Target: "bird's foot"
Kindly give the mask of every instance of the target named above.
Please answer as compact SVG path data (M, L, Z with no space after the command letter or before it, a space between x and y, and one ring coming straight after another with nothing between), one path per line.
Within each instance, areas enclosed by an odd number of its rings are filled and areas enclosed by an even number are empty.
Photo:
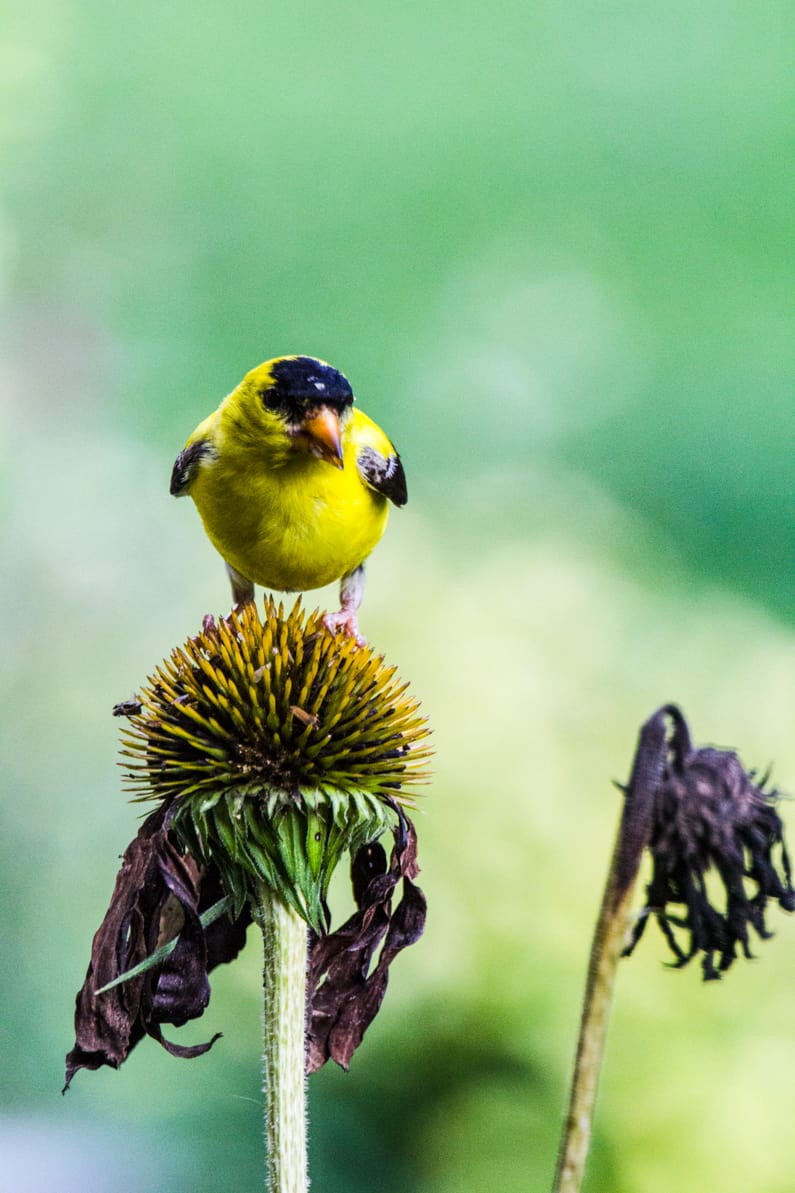
M353 637L358 645L365 645L366 640L359 630L356 610L351 608L347 609L343 607L338 613L326 613L323 618L323 625L335 636L340 630L344 637Z

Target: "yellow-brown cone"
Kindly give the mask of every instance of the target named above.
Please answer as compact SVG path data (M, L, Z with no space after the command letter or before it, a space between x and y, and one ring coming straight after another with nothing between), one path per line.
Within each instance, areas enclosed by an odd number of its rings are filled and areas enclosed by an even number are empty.
M239 906L248 898L251 883L269 883L319 931L325 926L325 897L331 874L342 853L376 838L394 816L394 803L413 804L413 788L427 780L428 729L417 702L397 675L372 649L329 634L318 611L306 616L299 601L288 615L271 600L266 600L263 619L252 603L217 624L208 618L201 633L172 654L147 681L123 739L129 785L137 799L162 799L173 805L172 825L195 855L214 859Z

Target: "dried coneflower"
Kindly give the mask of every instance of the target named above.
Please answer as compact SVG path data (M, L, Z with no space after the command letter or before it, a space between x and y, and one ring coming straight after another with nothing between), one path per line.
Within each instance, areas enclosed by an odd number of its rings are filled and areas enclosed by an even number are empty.
M739 947L747 958L751 956L749 928L761 938L771 936L764 921L768 900L775 899L785 911L795 911L795 894L781 820L776 809L777 793L744 769L736 753L709 747L694 748L686 720L677 706L668 704L657 710L641 728L630 779L622 789L626 799L592 945L568 1112L561 1142L553 1193L578 1193L583 1178L599 1074L602 1062L619 958L633 952L651 916L657 920L679 968L700 953L704 980L716 979L732 965ZM647 846L652 858L652 878L646 887L646 904L632 926L631 903L638 871Z
M139 695L113 711L129 718L123 751L128 786L135 799L159 801L125 854L109 910L94 940L91 964L77 1003L75 1047L67 1057L67 1086L77 1069L120 1064L143 1034L151 1034L177 1055L197 1055L213 1043L185 1049L162 1039L162 1023L180 1024L202 1013L209 998L208 971L237 955L251 919L261 927L265 942L265 1055L269 1188L305 1187L304 1074L332 1058L345 1065L382 1002L390 960L423 932L425 903L417 886L416 833L404 810L413 805L413 790L427 778L428 728L408 688L372 649L329 633L318 612L306 616L299 602L288 615L268 599L262 618L252 603L219 622L206 617L202 631L159 666ZM357 913L329 936L328 886L335 868L344 854L351 854ZM389 828L395 838L389 862L377 839ZM401 882L404 894L394 911L391 899Z
M679 967L700 954L704 980L715 980L733 964L739 947L745 957L751 958L750 928L762 939L771 936L764 919L769 898L777 901L784 910L795 911L795 893L782 822L776 808L778 792L745 770L736 753L711 747L693 748L686 721L677 707L669 706L662 711L673 722L662 777L653 794L652 830L649 845L654 870L646 891L646 903L635 924L627 955L635 948L650 917L655 917ZM710 878L715 878L715 895L710 890Z

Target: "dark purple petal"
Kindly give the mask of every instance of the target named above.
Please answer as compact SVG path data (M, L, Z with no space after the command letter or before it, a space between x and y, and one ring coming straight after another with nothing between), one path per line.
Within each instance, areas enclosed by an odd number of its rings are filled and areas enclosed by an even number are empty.
M106 1064L117 1069L144 1035L149 1034L176 1056L195 1056L207 1051L217 1037L207 1043L186 1047L170 1043L161 1035L163 1022L179 1026L203 1013L211 996L207 973L219 963L232 960L243 946L249 916L232 923L223 915L204 932L198 915L221 896L220 880L214 871L202 871L189 855L180 853L168 833L169 812L165 804L145 820L125 852L108 911L94 938L88 973L76 1000L75 1045L66 1058L66 1089L79 1068L96 1069ZM158 966L97 996L97 991L146 959L157 947L179 936L174 952Z
M783 836L783 825L775 807L777 792L765 790L765 781L756 784L754 773L745 771L736 753L711 747L694 748L686 721L676 706L666 706L654 716L672 721L671 735L658 741L655 756L664 762L656 784L650 844L654 870L646 892L646 905L636 925L628 952L636 946L651 915L656 919L679 967L701 953L704 980L715 980L731 966L740 951L747 958L752 957L750 928L763 940L771 935L764 920L768 898L776 899L785 911L795 910L795 899L789 858ZM725 907L716 907L711 900L707 879L710 870L717 874L723 887ZM671 904L682 909L672 913Z
M385 855L379 846L368 845L358 852L352 863L352 880L359 910L334 933L316 939L310 949L308 994L307 1073L314 1072L331 1058L346 1070L355 1051L380 1007L387 988L389 966L401 950L418 940L424 930L426 903L421 890L410 880L418 874L416 831L402 812L394 832L395 842L387 870ZM403 895L393 913L391 905L394 891L402 880ZM370 967L380 945L381 951L374 969Z

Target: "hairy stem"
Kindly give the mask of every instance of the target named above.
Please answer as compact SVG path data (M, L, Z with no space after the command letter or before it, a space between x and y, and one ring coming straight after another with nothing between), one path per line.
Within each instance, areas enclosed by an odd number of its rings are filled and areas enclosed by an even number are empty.
M306 1141L305 1045L305 1011L307 964L307 927L305 921L268 888L263 888L252 911L264 937L264 1040L263 1051L268 1193L305 1193L308 1187Z

